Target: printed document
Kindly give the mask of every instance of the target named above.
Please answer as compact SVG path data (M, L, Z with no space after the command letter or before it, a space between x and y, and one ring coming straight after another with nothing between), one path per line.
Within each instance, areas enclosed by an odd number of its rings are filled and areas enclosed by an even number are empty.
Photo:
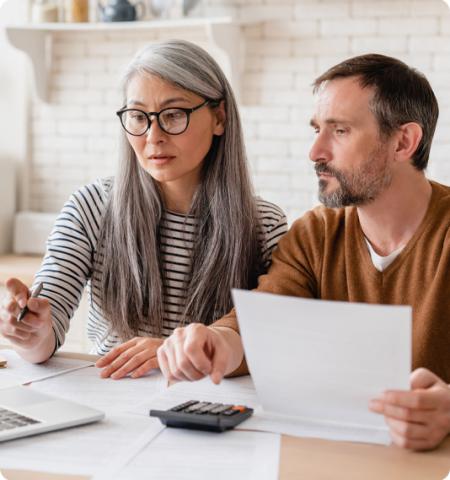
M389 443L388 430L383 417L368 410L369 401L388 389L409 389L409 377L411 369L411 308L406 306L389 306L315 300L298 298L246 291L234 290L233 296L247 360L262 409L244 424L246 428L255 428L303 436L380 443Z

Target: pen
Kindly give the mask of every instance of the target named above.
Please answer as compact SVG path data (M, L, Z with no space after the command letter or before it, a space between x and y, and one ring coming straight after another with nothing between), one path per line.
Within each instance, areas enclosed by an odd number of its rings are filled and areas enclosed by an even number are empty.
M44 283L42 282L40 282L31 294L31 298L33 298L37 297L42 290L44 285ZM17 320L19 323L29 311L27 306L25 306L20 312L18 317Z

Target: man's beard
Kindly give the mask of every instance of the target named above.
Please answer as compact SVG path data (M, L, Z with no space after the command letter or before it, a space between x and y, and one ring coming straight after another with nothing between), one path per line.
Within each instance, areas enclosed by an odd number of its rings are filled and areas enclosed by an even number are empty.
M332 175L337 181L339 185L330 193L326 193L326 189L329 183L327 179L319 179L319 201L327 207L334 208L338 208L352 205L355 206L361 206L372 202L392 181L392 174L388 166L387 157L382 147L378 147L372 152L364 163L356 169L348 172L337 170L325 163L316 162L315 169L317 173L323 172Z

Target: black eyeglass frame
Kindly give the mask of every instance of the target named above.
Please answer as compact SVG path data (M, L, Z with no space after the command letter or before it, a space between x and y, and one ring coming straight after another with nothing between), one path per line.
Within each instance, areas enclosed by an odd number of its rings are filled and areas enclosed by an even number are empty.
M179 135L185 132L189 126L190 120L190 115L197 110L207 105L211 105L212 107L216 107L220 104L221 100L211 100L207 99L199 105L191 108L173 107L168 107L163 109L158 112L146 112L140 109L132 108L123 108L117 111L116 114L119 118L122 126L127 133L133 136L142 136L146 134L150 128L153 120L151 118L152 116L156 117L157 122L160 129L164 132L170 135ZM160 119L160 115L167 110L181 110L186 114L187 118L186 126L181 132L175 133L168 132L161 124ZM140 134L134 134L128 131L125 126L122 118L123 114L128 111L138 111L146 116L148 125L144 132Z

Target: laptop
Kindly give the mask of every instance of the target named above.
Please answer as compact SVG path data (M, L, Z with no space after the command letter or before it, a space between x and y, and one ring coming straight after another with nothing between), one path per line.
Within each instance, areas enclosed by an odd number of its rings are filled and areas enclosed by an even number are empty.
M24 386L15 386L0 390L0 442L80 425L98 421L104 418L104 412L73 402L38 392Z

